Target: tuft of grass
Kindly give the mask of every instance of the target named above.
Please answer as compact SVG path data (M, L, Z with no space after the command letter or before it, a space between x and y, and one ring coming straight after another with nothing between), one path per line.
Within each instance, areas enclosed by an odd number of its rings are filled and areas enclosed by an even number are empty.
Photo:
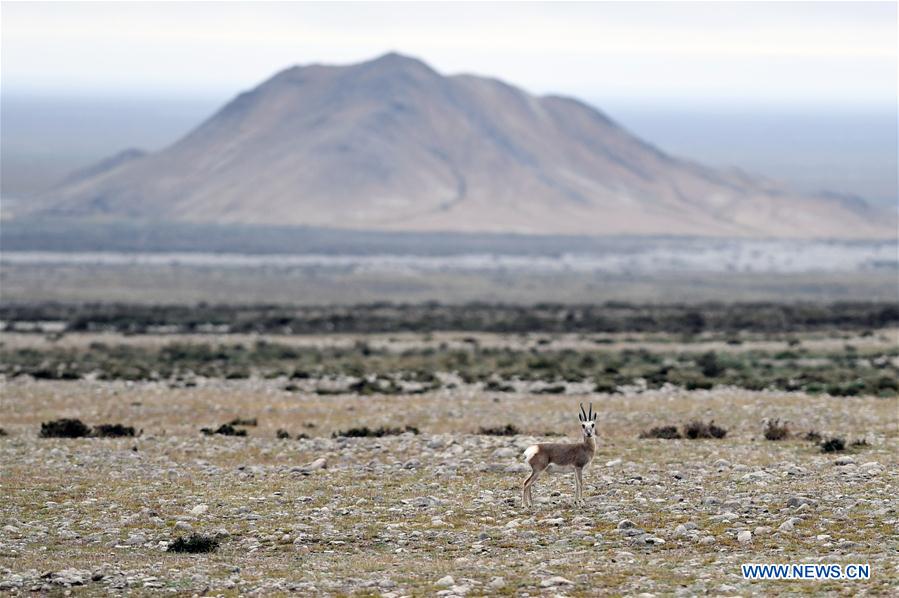
M728 430L716 425L713 420L706 423L699 420L695 420L684 426L684 437L691 439L702 439L713 438L720 439L726 436Z
M258 422L257 418L243 418L237 417L230 421L227 425L236 426L257 426Z
M810 430L804 435L804 440L816 443L821 443L822 437L820 433L814 430Z
M57 420L41 423L40 437L45 438L77 438L88 437L91 431L89 427L83 423L80 419L73 419L66 418Z
M665 426L657 426L641 433L639 438L644 439L681 439L682 437L676 426L670 425Z
M420 433L419 429L413 426L408 425L403 428L393 428L382 426L376 429L372 429L366 426L353 428L343 431L337 431L332 433L332 438L343 437L379 437L404 434L402 433L410 432L416 435Z
M283 429L278 429L276 433L276 437L279 439L290 439L291 437L290 433L287 431Z
M93 435L97 437L134 437L136 433L134 426L125 426L121 424L101 424L93 428Z
M841 438L837 437L833 437L826 441L821 443L821 452L825 453L836 452L840 452L845 450L845 441Z
M480 427L478 433L479 435L502 436L513 436L521 434L521 431L515 426L511 424L507 424L503 427Z
M168 546L167 552L180 553L208 553L213 552L218 548L219 544L218 540L212 537L194 533L187 538L180 537Z
M768 420L764 433L765 439L771 441L778 441L786 439L790 436L790 432L787 423L781 424L779 419Z
M863 439L857 439L851 442L850 446L853 448L867 448L869 445L866 439L862 438Z
M201 432L207 436L215 434L230 436L247 436L246 430L239 430L230 424L224 424L214 430L207 427L201 429Z

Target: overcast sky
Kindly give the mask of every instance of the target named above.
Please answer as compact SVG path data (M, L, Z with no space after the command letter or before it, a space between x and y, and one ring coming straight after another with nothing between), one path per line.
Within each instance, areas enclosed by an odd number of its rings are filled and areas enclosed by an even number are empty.
M13 94L223 96L248 88L288 65L313 62L350 63L393 50L420 57L443 73L470 72L498 77L537 93L559 93L586 98L601 105L603 101L736 103L817 106L894 106L896 102L897 36L896 3L599 3L595 4L221 3L23 3L2 2L2 82L3 92Z

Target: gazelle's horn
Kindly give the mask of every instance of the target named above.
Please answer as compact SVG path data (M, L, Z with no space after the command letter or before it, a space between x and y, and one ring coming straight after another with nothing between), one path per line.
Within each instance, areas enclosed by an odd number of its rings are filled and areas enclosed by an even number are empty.
M589 420L593 420L595 416L593 415L592 406L592 402L590 402L589 405L589 414L588 418Z
M587 421L587 415L584 409L583 410L583 405L584 404L580 403L580 412L579 417L580 421L584 422Z

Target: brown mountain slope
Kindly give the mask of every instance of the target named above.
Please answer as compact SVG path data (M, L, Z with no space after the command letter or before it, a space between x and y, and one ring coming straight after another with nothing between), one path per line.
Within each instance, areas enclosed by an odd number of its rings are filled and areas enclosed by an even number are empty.
M744 174L718 171L665 155L627 132L593 108L570 98L536 97L496 80L470 76L443 77L420 61L392 53L371 61L344 67L316 65L290 68L238 97L177 143L159 152L121 162L61 186L45 198L44 213L61 215L131 217L193 222L316 225L362 229L607 234L657 234L801 237L882 237L894 234L868 206L826 196L802 196Z

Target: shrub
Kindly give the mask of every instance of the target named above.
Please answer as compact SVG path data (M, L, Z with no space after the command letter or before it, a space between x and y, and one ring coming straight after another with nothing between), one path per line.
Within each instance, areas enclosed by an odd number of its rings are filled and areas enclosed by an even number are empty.
M510 384L494 380L488 380L485 384L484 389L485 391L498 392L514 392L515 388Z
M804 439L808 441L816 443L821 443L822 437L820 433L814 430L810 430L805 434Z
M537 390L533 392L536 394L565 394L566 390L566 386L563 384L557 384L555 385L551 385Z
M869 445L866 439L862 438L863 439L857 439L852 442L850 446L854 448L865 448L869 446Z
M238 417L227 423L232 426L257 426L258 423L257 418L248 418L246 419Z
M842 438L834 437L820 444L822 453L839 452L845 450L845 442Z
M53 421L41 423L40 437L45 438L78 438L90 436L90 428L78 419L61 419Z
M131 426L124 426L121 424L102 424L93 428L93 435L99 437L135 437L135 428Z
M667 426L659 426L651 428L651 429L640 434L640 439L680 439L681 435L675 426L669 425Z
M282 429L278 429L276 433L276 437L279 439L290 439L291 437L290 433L287 431Z
M180 553L206 553L213 552L218 548L219 544L218 540L212 537L199 534L193 534L187 538L180 537L168 546L167 552Z
M713 351L708 352L703 354L696 359L696 363L700 368L704 376L708 378L717 378L725 369L719 362L717 354Z
M695 420L684 426L684 437L691 439L723 438L727 435L727 430L716 425L712 421L705 423L699 420Z
M778 441L788 438L790 434L788 426L785 424L781 425L779 419L768 420L764 434L765 440Z
M522 432L517 427L511 424L507 424L503 427L480 427L478 434L482 435L499 436L513 436L518 435Z
M598 393L617 394L618 392L618 386L613 382L602 380L595 380L594 392Z
M343 437L380 437L394 435L399 435L408 432L410 432L416 435L421 432L415 427L406 425L404 428L392 428L382 426L376 429L371 429L366 426L353 428L343 431L337 431L332 434L332 438Z
M214 430L210 428L202 428L201 432L206 435L211 435L216 434L230 436L247 436L247 432L244 430L239 430L235 428L230 424L224 424Z

